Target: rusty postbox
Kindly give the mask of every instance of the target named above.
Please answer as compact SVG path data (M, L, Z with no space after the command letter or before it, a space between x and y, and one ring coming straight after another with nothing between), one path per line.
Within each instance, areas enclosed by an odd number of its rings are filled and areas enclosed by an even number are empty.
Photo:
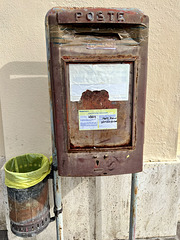
M54 135L54 141L58 164L58 173L62 176L98 176L131 173L142 171L144 132L145 98L146 86L147 64L148 22L148 17L139 10L133 9L75 8L53 8L47 13L46 22L48 45L48 56L50 76L50 94L52 102Z

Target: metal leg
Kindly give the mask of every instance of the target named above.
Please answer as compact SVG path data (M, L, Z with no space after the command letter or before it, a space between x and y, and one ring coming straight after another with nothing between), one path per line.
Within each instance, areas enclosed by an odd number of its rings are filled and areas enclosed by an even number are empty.
M138 184L138 175L137 173L133 173L132 175L131 192L131 198L130 213L130 217L129 234L129 240L135 240L136 221L137 207L137 200Z
M54 209L56 221L56 222L57 240L63 240L63 224L62 207L62 203L61 186L61 178L58 174L58 172L56 168L53 172L53 185L54 197L54 201L55 209Z
M57 240L64 240L63 233L63 223L62 208L62 204L61 185L61 178L58 174L57 165L57 153L55 143L54 128L53 111L52 94L51 94L50 95L50 109L51 125L52 141L52 145L53 165L53 184L54 204L54 209L56 222ZM46 17L46 23L45 21L46 27L46 37L47 55L48 71L49 91L51 93L51 85L50 73L49 68L50 70L49 62L50 58L49 45L50 45L49 40L49 30L48 21Z

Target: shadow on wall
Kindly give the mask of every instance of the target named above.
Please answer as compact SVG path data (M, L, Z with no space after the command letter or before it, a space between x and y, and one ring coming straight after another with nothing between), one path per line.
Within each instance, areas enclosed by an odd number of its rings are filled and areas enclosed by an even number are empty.
M6 154L7 159L17 155L20 155L29 152L40 152L50 157L51 150L50 125L49 102L47 72L47 67L46 62L12 62L5 65L0 71L1 105L2 103L2 115L4 134Z
M6 76L6 78L10 78L11 75L17 75L21 76L26 75L31 75L29 76L37 75L37 77L39 77L38 75L45 75L47 78L47 63L45 62L24 62L16 61L14 62L10 62L2 67L0 71L1 76Z

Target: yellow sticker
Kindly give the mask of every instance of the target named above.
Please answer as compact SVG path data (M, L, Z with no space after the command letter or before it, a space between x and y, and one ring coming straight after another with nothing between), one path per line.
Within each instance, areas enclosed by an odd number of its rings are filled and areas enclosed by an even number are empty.
M113 129L117 129L117 109L96 109L94 110L80 110L78 111L79 115L79 130L100 130Z

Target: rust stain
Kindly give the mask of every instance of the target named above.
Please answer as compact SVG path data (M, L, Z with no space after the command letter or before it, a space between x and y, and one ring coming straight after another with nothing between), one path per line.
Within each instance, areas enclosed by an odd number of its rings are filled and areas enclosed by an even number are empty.
M133 218L137 217L136 216L136 207L134 202L133 209Z
M15 200L9 198L10 217L10 219L14 221L15 222L19 222L32 219L33 218L38 217L38 215L42 212L44 208L48 203L48 187L47 182L41 193L39 197L34 199L34 198L26 200L26 202L23 201L22 203Z
M138 189L138 187L136 187L134 191L135 193L135 195L137 195Z
M62 56L62 58L63 60L69 62L67 61L76 62L82 62L80 61L85 62L83 61L90 62L94 61L99 62L108 62L113 61L111 62L115 61L113 62L120 61L126 61L127 59L128 63L132 63L131 62L130 60L134 61L134 60L138 59L138 56L134 56L129 54L127 55L115 55L117 56L111 55L107 55L99 56L89 55L88 58L83 56Z
M61 226L59 226L59 240L63 239L61 238L62 232L61 234L62 230Z
M52 102L52 95L51 84L48 80L48 86L49 92L49 96Z
M104 140L99 142L99 144L105 143L106 142L110 140L110 138Z
M59 192L59 189L58 182L56 182L56 191Z
M115 147L114 145L112 146L102 145L94 147L95 146L89 145L78 146L71 144L70 143L71 148L71 152L77 152L77 150L81 150L82 149L87 152L91 151L92 150L96 151L100 151L100 149L105 150L110 149L115 151L116 150L120 149L120 148L128 150L132 150L132 147L131 146L127 146L126 144L118 146L116 145Z
M113 106L110 100L109 99L109 93L105 90L98 91L94 91L86 90L87 91L83 92L81 97L80 102L82 105L82 109L102 109L113 108Z

